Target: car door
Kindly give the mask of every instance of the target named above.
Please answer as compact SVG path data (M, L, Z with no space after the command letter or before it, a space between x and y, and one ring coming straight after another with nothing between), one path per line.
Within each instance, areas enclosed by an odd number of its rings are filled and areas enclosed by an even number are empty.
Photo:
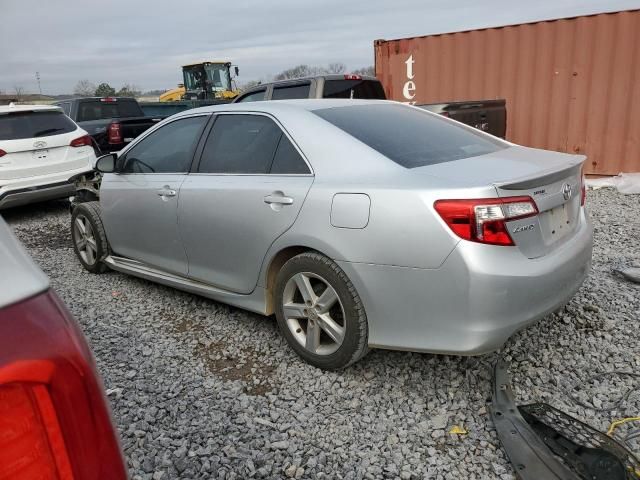
M181 186L178 221L189 261L189 277L238 293L250 293L255 287L263 260L271 244L294 223L313 180L312 171L293 141L272 117L261 114L217 114L203 148L199 163Z
M117 173L105 174L100 190L102 216L110 245L114 254L133 259L166 271L183 275L187 274L187 257L178 231L177 218L178 192L190 168L194 152L209 115L198 115L179 118L155 130L128 149L117 161Z

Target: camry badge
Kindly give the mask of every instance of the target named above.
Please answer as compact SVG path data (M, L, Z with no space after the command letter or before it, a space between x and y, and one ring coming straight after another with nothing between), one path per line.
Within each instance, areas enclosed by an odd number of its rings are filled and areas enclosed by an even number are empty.
M570 200L572 196L572 187L569 183L565 183L562 187L561 191L565 200Z
M48 145L47 144L45 141L36 141L33 145L33 147L39 149L44 148Z

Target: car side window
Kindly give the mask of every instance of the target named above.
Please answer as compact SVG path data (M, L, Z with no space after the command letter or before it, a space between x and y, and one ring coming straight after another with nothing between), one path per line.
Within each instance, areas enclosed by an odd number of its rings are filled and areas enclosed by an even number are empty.
M308 166L304 160L288 138L283 134L278 145L276 152L270 171L271 174L307 174L311 173Z
M275 122L266 116L245 114L231 114L227 115L219 115L215 122L206 142L197 172L206 173L249 174L264 174L268 173L281 137L282 131Z
M310 83L306 83L302 84L290 85L288 86L274 87L271 100L298 99L309 98L310 87Z
M190 168L193 153L201 132L209 116L195 116L173 121L153 132L134 146L125 154L122 165L119 171L123 173L186 173Z
M251 93L250 93L240 98L236 103L245 102L259 101L264 100L265 96L266 90L261 90Z

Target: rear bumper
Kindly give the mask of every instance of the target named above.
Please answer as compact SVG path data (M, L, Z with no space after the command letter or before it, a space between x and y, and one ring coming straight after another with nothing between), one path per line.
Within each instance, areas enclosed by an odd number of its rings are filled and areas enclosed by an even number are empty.
M440 268L432 270L345 262L338 262L354 284L364 304L369 324L369 343L371 347L469 355L482 354L499 348L515 332L563 306L581 286L590 269L592 246L592 227L583 210L580 226L575 236L553 252L538 259L528 259L516 248L485 245L461 241Z
M75 193L75 185L68 180L77 175L92 170L87 167L61 172L54 175L49 175L37 177L28 177L23 179L13 180L8 184L0 186L0 210L32 203L71 196Z

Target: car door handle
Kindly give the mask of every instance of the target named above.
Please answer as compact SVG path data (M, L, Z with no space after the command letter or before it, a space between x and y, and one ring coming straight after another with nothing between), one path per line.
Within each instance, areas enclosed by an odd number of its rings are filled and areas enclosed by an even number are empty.
M175 192L177 191L172 189L167 185L161 189L157 190L157 195L161 196L162 197L171 197L176 196L177 192Z
M293 198L285 196L279 195L268 195L264 197L264 202L268 204L274 204L289 205L293 204Z

